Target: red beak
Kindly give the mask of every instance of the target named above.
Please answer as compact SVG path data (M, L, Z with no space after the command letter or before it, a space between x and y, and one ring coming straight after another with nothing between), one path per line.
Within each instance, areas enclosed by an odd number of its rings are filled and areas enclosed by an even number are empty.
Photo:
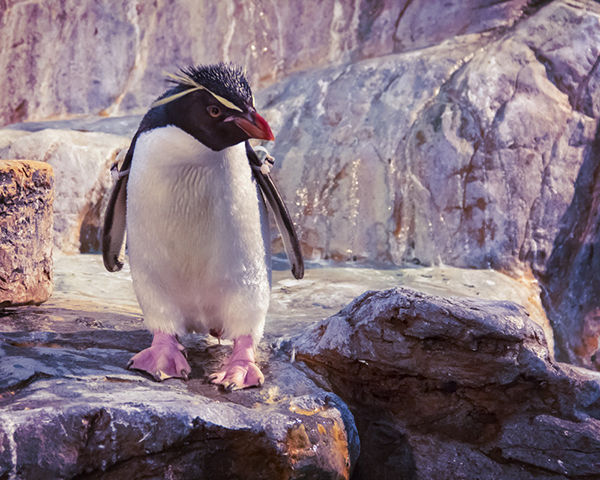
M266 120L256 112L252 112L247 117L237 116L231 117L231 120L251 138L273 141L275 138Z

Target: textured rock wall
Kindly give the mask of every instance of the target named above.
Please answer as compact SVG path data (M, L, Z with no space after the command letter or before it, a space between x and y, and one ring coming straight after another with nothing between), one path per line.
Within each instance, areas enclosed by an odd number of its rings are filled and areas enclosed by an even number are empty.
M0 87L7 97L0 105L0 124L78 113L118 113L146 107L163 89L163 72L185 64L231 60L247 66L253 85L263 86L280 79L292 72L334 62L354 60L432 45L457 34L472 33L511 24L521 13L526 1L516 0L497 4L491 1L429 0L422 2L386 0L328 0L320 2L275 2L271 0L252 0L215 2L187 0L156 0L147 2L48 0L33 2L17 0L0 2L0 67L6 74L0 80Z
M563 360L597 369L600 367L600 360L597 353L599 347L600 329L600 150L600 136L597 136L590 155L582 166L577 177L575 197L562 219L561 228L554 244L554 248L548 261L545 274L541 278L543 289L543 303L553 324L554 330L557 340L557 356Z
M258 104L275 131L276 176L299 230L305 254L310 258L357 259L399 264L408 262L498 269L516 275L534 275L545 283L547 312L559 333L559 357L591 366L597 343L597 299L594 270L585 263L593 252L580 245L596 243L593 183L586 182L597 161L597 125L600 112L600 4L591 0L516 1L386 1L366 0L276 4L272 2L104 2L0 2L0 64L7 73L0 81L7 95L0 105L0 117L4 122L83 113L117 114L142 109L164 89L162 72L186 63L233 60L246 65L257 93ZM95 250L105 194L110 184L105 168L122 138L92 162L96 184L76 191L57 174L57 191L78 192L56 210L57 245L65 251ZM44 159L51 149L42 135L37 148L5 148L3 155Z
M34 161L14 161L0 160L0 307L43 302L48 299L53 289L52 279L53 275L52 258L53 234L53 220L52 209L54 196L53 183L53 169L47 164Z
M302 237L308 255L345 259L357 257L397 263L409 261L428 264L440 262L457 266L488 267L515 272L527 270L543 271L563 216L573 197L575 180L582 164L591 154L598 114L596 105L600 35L600 9L598 5L555 1L507 29L497 29L485 34L464 35L424 50L388 56L299 74L266 89L259 98L268 107L265 112L278 136L273 152L281 161L277 176L291 204L295 221L301 225Z

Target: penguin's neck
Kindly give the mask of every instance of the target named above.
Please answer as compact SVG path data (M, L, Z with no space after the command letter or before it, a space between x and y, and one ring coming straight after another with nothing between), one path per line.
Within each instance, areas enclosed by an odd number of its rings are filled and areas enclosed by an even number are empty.
M237 144L220 151L214 151L178 127L171 125L143 132L136 142L136 161L147 163L144 167L153 169L198 167L211 169L228 167L228 163L245 160L244 143Z

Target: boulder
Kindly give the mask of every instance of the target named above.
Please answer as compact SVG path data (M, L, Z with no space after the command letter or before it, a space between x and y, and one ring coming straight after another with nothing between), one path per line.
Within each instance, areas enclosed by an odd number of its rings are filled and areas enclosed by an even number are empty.
M52 166L44 163L28 160L0 160L0 307L33 303L37 304L46 301L52 293L53 285L53 263L52 265L54 179Z
M54 232L54 244L58 250L69 253L98 251L100 244L100 234L105 206L112 183L110 168L120 150L128 147L130 139L118 135L95 132L83 132L67 130L46 129L34 132L27 132L6 129L0 131L0 158L27 158L46 162L53 167L55 173Z
M600 374L551 361L542 329L532 321L523 308L511 302L489 301L463 297L442 298L402 288L383 291L371 291L360 296L336 315L315 324L304 333L293 338L287 347L293 354L326 380L329 387L347 402L355 416L361 441L361 454L355 478L406 478L427 479L478 478L482 479L507 478L518 479L600 477L598 455L600 440Z
M207 376L218 368L232 349L231 341L219 345L214 338L191 334L182 338L193 371L189 382L172 379L159 384L141 374L124 368L133 354L151 343L151 334L145 329L127 265L119 273L106 273L100 255L58 255L55 262L55 292L45 305L1 309L0 315L0 478L100 478L104 479L287 478L314 478L349 479L361 448L351 412L340 398L319 386L283 354L270 346L278 337L269 331L261 343L257 358L267 380L262 388L227 393L207 383ZM273 321L268 329L281 327Z

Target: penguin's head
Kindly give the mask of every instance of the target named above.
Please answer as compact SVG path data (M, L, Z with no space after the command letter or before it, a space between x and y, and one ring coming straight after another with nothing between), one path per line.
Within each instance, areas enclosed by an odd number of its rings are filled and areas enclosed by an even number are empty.
M169 123L182 129L213 150L220 150L252 138L267 140L275 140L267 121L256 112L252 92L241 68L232 64L219 63L219 64L184 68L177 74L169 75L169 80L175 84L150 107L163 109Z

